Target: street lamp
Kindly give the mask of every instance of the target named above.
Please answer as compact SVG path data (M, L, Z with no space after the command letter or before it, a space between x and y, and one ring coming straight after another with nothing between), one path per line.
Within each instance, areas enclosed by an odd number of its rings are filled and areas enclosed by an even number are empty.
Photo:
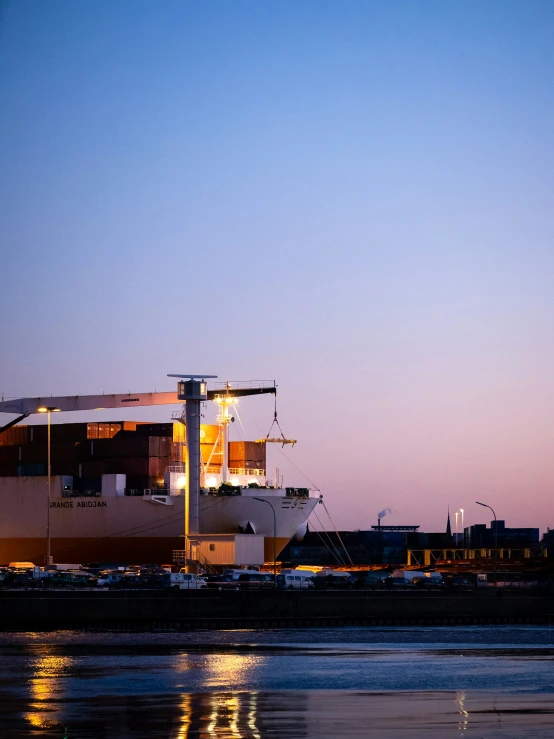
M459 514L457 510L455 513L455 527L456 531L455 538L455 545L457 549L458 543L458 516Z
M497 577L496 573L497 565L497 558L498 544L497 537L498 533L497 526L497 520L495 512L492 507L488 505L481 502L476 502L478 505L489 508L493 514L495 523L494 542L495 551L494 562L495 588L496 587Z
M259 502L266 503L271 507L273 515L274 521L273 551L274 571L274 590L276 587L276 516L274 507L272 503L268 500L256 497L253 497L253 499Z
M60 408L52 406L47 407L45 406L38 408L38 412L47 414L47 542L46 565L50 564L51 554L50 555L51 547L50 514L51 494L51 412L59 412Z

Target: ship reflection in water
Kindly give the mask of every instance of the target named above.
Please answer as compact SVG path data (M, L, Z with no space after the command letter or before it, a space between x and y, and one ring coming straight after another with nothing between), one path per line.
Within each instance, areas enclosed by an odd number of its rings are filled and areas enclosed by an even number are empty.
M276 693L248 691L237 692L186 694L179 696L134 697L123 699L105 697L100 701L93 699L45 707L35 702L23 716L23 723L13 722L2 737L41 736L87 739L115 737L151 737L155 739L265 739L278 737L283 739L388 738L443 739L470 728L482 739L521 739L524 735L537 739L551 739L554 711L551 696L520 696L515 700L504 696L481 694L473 696L471 717L467 709L459 709L460 697L454 693L428 693L374 694L337 691Z
M258 693L253 691L231 692L195 694L184 694L179 707L182 712L181 725L175 735L176 739L186 739L199 736L236 738L251 737L255 739L261 739L262 735L258 729ZM211 654L205 656L204 671L204 682L206 689L220 689L233 684L241 684L248 674L253 674L264 658L258 655L238 654ZM176 664L177 672L191 669L191 659L186 654Z
M307 695L264 694L248 691L237 692L185 694L181 696L129 697L124 699L112 697L74 701L44 697L33 701L21 716L22 722L13 717L7 723L7 733L2 732L2 738L28 736L77 737L81 739L94 739L98 737L146 737L170 739L197 739L201 737L217 737L221 739L262 739L266 737L300 738L311 736L305 717L308 701Z
M182 712L181 725L175 734L169 734L176 739L192 739L192 737L217 737L233 739L242 739L248 737L254 739L261 739L266 733L262 734L258 727L258 694L254 692L244 693L224 693L196 695L190 694L183 696L181 707ZM306 735L301 732L299 736Z
M457 630L455 634L438 630L351 630L292 632L230 632L187 634L79 634L75 633L0 635L0 736L4 739L45 736L66 739L150 738L155 739L322 739L376 737L384 739L447 739L463 732L486 739L551 738L554 715L552 672L554 649L552 630L536 628L491 631L483 628Z

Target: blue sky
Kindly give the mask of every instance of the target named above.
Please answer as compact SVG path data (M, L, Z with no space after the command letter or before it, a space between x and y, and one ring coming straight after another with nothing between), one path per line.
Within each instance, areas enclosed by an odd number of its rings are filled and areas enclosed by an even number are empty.
M509 524L554 526L552 443L554 341L553 336L554 8L550 2L213 2L87 2L22 0L0 4L0 240L2 251L0 391L7 396L168 389L167 372L202 371L228 379L277 379L282 423L299 443L289 455L325 494L338 526L367 528L386 505L397 523L419 523L428 530L443 527L446 507L474 510L473 500L485 498ZM271 422L271 406L251 399L244 404L263 427ZM297 474L282 461L289 481ZM165 412L146 413L161 421Z

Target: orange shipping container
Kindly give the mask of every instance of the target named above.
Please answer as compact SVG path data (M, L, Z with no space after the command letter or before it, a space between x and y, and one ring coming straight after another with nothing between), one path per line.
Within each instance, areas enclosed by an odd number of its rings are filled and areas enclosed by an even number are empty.
M28 439L28 426L14 426L0 434L0 447L5 446L14 446L26 444Z
M229 442L229 458L235 461L247 460L254 461L258 461L262 464L260 466L265 465L266 455L266 444L258 444L251 441L245 442Z

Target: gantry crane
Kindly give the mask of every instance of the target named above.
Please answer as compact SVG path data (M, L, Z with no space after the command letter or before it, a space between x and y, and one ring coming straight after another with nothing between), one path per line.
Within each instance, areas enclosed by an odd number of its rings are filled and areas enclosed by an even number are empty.
M177 392L165 392L89 395L25 398L0 401L0 413L18 413L18 417L1 428L0 433L15 425L30 415L54 410L64 412L98 410L121 408L178 404L185 403L186 439L186 480L187 502L185 506L185 535L189 552L190 535L199 534L199 508L201 453L200 446L200 404L208 400L216 401L223 396L229 399L254 395L270 393L276 395L277 389L275 382L231 382L221 383L223 387L219 389L208 390L206 380L218 378L213 375L189 374L171 374L167 377L178 378Z

